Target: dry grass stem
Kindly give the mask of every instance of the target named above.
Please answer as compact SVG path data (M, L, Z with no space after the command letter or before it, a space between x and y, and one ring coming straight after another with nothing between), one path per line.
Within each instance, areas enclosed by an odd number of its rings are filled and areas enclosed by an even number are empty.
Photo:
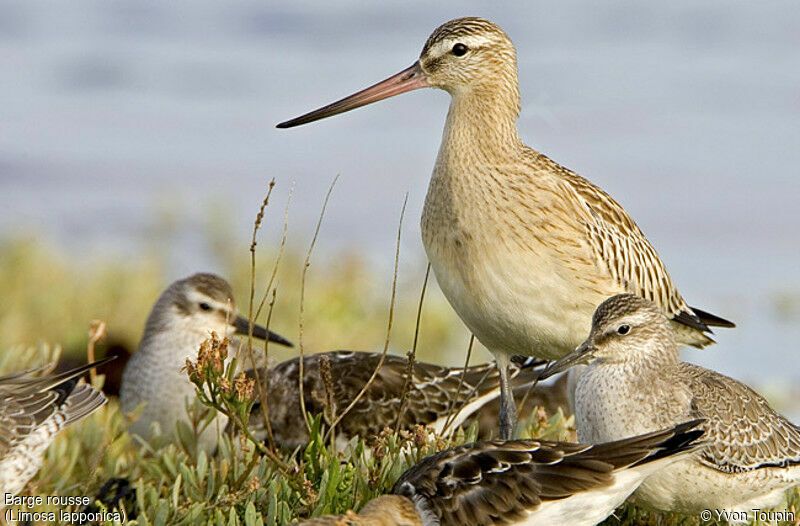
M270 197L275 185L275 181L273 178L268 184L267 192L257 214L254 224L250 247L250 279L249 312L248 343L247 349L252 363L254 363L252 352L252 335L254 322L253 313L255 290L255 278L257 234L263 220L265 208L268 206Z
M305 287L307 272L310 265L311 256L320 231L321 226L330 196L339 177L338 173L334 178L326 194L323 204L306 257L302 271L299 310L299 332L298 336L299 356L298 385L300 402L302 415L309 433L311 432L311 424L308 417L306 409L303 383L304 377L304 321Z
M253 314L253 304L255 281L255 257L256 233L263 217L263 211L268 202L274 183L274 179L270 183L268 193L256 219L251 246L251 281L250 314L251 331L253 325L260 315L266 300L272 290L272 297L269 304L266 325L268 332L276 299L276 290L273 286L286 244L288 228L288 212L294 187L291 188L284 212L283 230L279 249L272 267L271 274L255 314ZM259 370L256 364L251 348L248 353L251 367L256 381L262 416L264 421L269 447L273 452L277 452L269 416L269 405L267 393L269 392L269 376L268 371L262 383ZM269 368L269 338L265 338L264 343L264 359L265 367Z
M271 289L276 278L277 274L285 249L288 231L288 220L289 206L293 197L294 185L291 186L284 213L284 219L281 240L279 246L267 285L264 293L255 314L254 318L258 319Z
M265 210L269 203L270 198L276 182L273 178L268 184L267 193L261 204L254 223L250 247L250 282L249 305L249 317L247 345L247 352L252 368L256 375L256 383L260 383L253 353L253 327L256 320L253 315L255 288L255 280L257 233L263 220ZM264 390L259 389L259 395Z
M277 453L277 449L269 416L269 404L268 399L269 387L269 373L267 370L263 381L261 380L259 370L251 360L252 368L255 376L261 408L270 449ZM272 289L272 298L268 305L267 319L265 326L268 332L270 326L274 307L276 299L276 289ZM268 351L269 341L268 337L264 342L265 369L269 367L269 353Z
M459 383L456 390L455 396L452 401L448 410L449 415L443 428L443 435L455 420L469 398L474 392L483 380L483 379L474 386L471 392L461 400L460 405L457 411L453 412L453 408L456 402L459 397L467 369L471 358L471 354L474 346L475 336L471 333L463 369L459 379Z
M519 406L521 409L524 408L528 398L539 382L538 376L529 386L525 393ZM543 370L546 370L550 365L553 362L549 360L545 364Z
M430 262L427 262L425 275L418 305L415 323L415 329L412 349L407 353L408 363L405 380L401 396L400 407L395 427L395 434L399 431L402 419L406 409L405 405L407 394L411 384L419 335L421 319L425 295L431 267Z
M332 375L330 360L327 355L322 355L319 364L319 373L325 389L325 406L324 417L330 426L331 448L335 447L335 427L332 423L335 421L336 415L333 380Z
M267 192L257 214L254 224L250 247L250 283L249 306L249 319L247 353L254 376L259 398L262 405L262 414L266 423L269 447L268 456L274 460L280 460L275 450L275 446L269 421L267 390L262 383L253 352L253 327L258 316L258 312L254 314L255 280L257 233L263 220L265 210L269 203L270 198L275 185L275 181L273 178L268 184ZM248 422L240 422L242 430L252 441L253 438L249 430ZM256 445L263 451L268 450L260 442ZM267 349L269 338L265 338L265 355L268 353ZM271 280L265 292L265 298L272 285ZM270 307L270 315L267 321L267 329L268 331L272 309ZM285 225L282 246L285 241ZM278 261L276 259L275 268L277 268ZM271 305L274 304L275 293ZM284 467L288 468L281 462ZM260 304L259 313L261 308Z
M383 350L377 365L369 379L356 396L338 417L334 421L326 433L323 443L325 442L331 431L351 409L355 406L372 384L383 365L389 346L395 306L399 263L400 246L403 221L408 199L408 195L406 193L401 211L397 233L392 288L385 341Z
M96 343L102 340L106 336L107 328L105 321L97 319L90 321L89 340L87 344L87 355L88 363L91 363L95 361L95 347ZM92 367L90 370L90 380L92 385L96 386L97 375L96 368Z

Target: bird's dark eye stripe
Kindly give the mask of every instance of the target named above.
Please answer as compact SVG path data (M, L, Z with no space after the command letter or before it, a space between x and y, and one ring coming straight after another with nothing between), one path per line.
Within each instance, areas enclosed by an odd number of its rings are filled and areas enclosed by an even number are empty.
M468 50L467 46L461 43L457 43L453 46L452 51L453 55L457 56L461 56L465 55Z

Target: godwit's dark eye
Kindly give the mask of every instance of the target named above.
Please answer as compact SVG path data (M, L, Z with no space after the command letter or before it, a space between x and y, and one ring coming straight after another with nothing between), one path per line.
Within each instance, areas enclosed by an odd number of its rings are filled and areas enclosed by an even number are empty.
M457 43L453 46L452 51L453 55L458 56L462 56L466 54L468 50L467 46L461 43Z
M624 335L630 332L630 326L626 324L622 324L624 325L619 326L617 330L617 331L620 335Z
M205 311L210 311L212 308L209 304L205 302L201 302L199 305L202 310Z

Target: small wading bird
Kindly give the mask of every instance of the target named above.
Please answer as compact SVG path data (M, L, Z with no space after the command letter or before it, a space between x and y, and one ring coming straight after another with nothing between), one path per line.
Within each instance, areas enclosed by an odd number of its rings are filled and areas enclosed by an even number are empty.
M388 427L393 429L401 417L399 429L410 430L416 425L428 426L438 435L454 430L483 406L499 396L499 380L496 368L491 363L462 368L451 368L415 361L410 381L406 387L409 369L408 358L386 355L384 362L373 381L360 399L336 426L337 440L340 446L353 437L375 436ZM382 354L373 352L333 351L304 356L304 398L306 411L315 414L328 414L334 419L345 411L369 380L379 363ZM270 425L276 442L284 448L293 449L308 443L309 437L300 402L299 391L299 357L278 364L267 371L259 370L258 378L267 385ZM529 388L540 376L543 361L530 358L513 357L510 376L516 386ZM267 436L261 405L257 401L250 418L249 427L255 437L264 440ZM330 376L330 385L326 386L325 375Z
M151 311L140 346L126 366L121 386L121 405L124 412L134 411L141 403L145 404L139 419L131 424L131 432L148 438L152 422L157 422L163 432L171 432L177 420L187 421L186 402L197 395L184 370L186 360L196 358L199 347L214 332L220 335L247 334L249 321L238 314L230 285L221 277L209 274L197 274L171 284L160 297ZM498 396L498 376L493 367L485 365L468 367L461 385L462 368L447 368L425 363L415 363L402 412L401 429L409 429L418 424L427 425L441 433L446 425L453 430L478 409ZM304 363L304 394L307 412L325 413L327 400L326 386L321 373L321 362L326 361L332 379L334 414L344 411L370 378L380 359L380 353L337 351L306 356ZM408 371L408 359L388 355L368 391L337 426L337 437L345 441L353 437L379 434L386 426L393 427L401 413L400 403ZM257 376L267 387L270 420L273 436L281 446L293 449L308 442L308 433L300 406L298 385L299 357L267 369L260 368ZM542 361L520 358L513 365L512 376L520 375L516 385L530 384L538 378ZM267 435L260 403L255 404L249 423L254 435L263 440ZM257 325L253 328L253 336L291 346L287 340ZM209 451L216 446L217 426L211 426L201 434L201 445ZM219 415L220 428L226 424L223 416ZM250 377L256 376L252 370L247 372Z
M703 432L697 428L699 420L676 426L672 429L593 446L540 440L493 441L464 445L427 457L404 473L393 487L392 494L373 499L357 514L313 518L301 524L308 526L342 525L381 526L455 526L522 525L575 526L593 525L608 517L637 487L646 477L685 457L697 448Z
M293 127L354 109L401 93L425 87L441 88L452 95L442 140L427 193L421 223L424 247L444 295L473 334L495 355L502 382L500 428L502 438L511 438L516 421L516 411L508 379L509 356L520 354L554 360L572 351L587 334L595 307L611 295L628 292L653 300L669 318L679 344L701 347L712 343L709 326L734 327L730 322L689 306L678 292L657 253L622 206L595 185L522 143L515 124L520 111L516 51L511 41L501 29L487 20L469 17L452 20L435 29L423 47L419 60L403 71L367 89L295 119L279 124L279 128Z
M692 418L703 418L704 439L708 444L691 456L653 475L636 492L634 501L659 510L697 514L704 510L750 511L779 505L786 489L800 483L800 429L772 409L764 398L744 384L718 373L680 360L675 337L668 321L656 305L635 295L625 294L610 298L597 308L589 336L575 351L554 364L543 376L548 376L577 363L589 364L578 382L575 395L576 425L580 442L597 443L658 429Z
M0 500L0 509L4 508L6 502L1 495L17 495L41 467L45 451L61 430L91 414L107 402L103 393L88 384L78 382L87 371L113 359L107 358L61 373L48 375L52 365L0 377Z
M222 337L236 334L248 335L249 321L238 313L231 286L222 278L213 274L199 273L173 283L163 292L154 305L146 323L144 333L138 348L127 364L122 379L120 399L122 412L131 412L144 403L139 419L131 424L130 431L145 438L149 437L152 423L157 422L164 433L172 433L178 420L188 421L186 403L196 398L195 388L183 369L188 358L195 359L201 344L214 332ZM253 337L291 346L290 341L255 324L252 330ZM211 425L201 434L200 443L204 449L213 450L217 440L217 426ZM224 417L220 415L217 420L221 428L225 425Z

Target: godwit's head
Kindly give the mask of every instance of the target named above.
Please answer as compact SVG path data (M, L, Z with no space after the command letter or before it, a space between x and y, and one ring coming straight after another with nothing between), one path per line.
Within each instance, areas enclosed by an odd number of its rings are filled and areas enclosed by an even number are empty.
M510 39L498 26L487 20L475 17L466 17L449 21L437 28L428 39L423 48L419 60L404 70L370 87L331 104L291 120L278 124L278 128L288 128L311 122L341 113L405 92L425 87L433 87L445 90L455 98L474 96L477 100L490 99L492 104L510 108L515 116L519 111L519 99L516 54L515 49Z
M515 49L510 39L498 26L485 19L473 17L451 20L435 30L424 45L419 61L419 65L429 86L443 89L455 96L463 93L488 91L494 93L507 86L516 89L517 83L517 66Z

